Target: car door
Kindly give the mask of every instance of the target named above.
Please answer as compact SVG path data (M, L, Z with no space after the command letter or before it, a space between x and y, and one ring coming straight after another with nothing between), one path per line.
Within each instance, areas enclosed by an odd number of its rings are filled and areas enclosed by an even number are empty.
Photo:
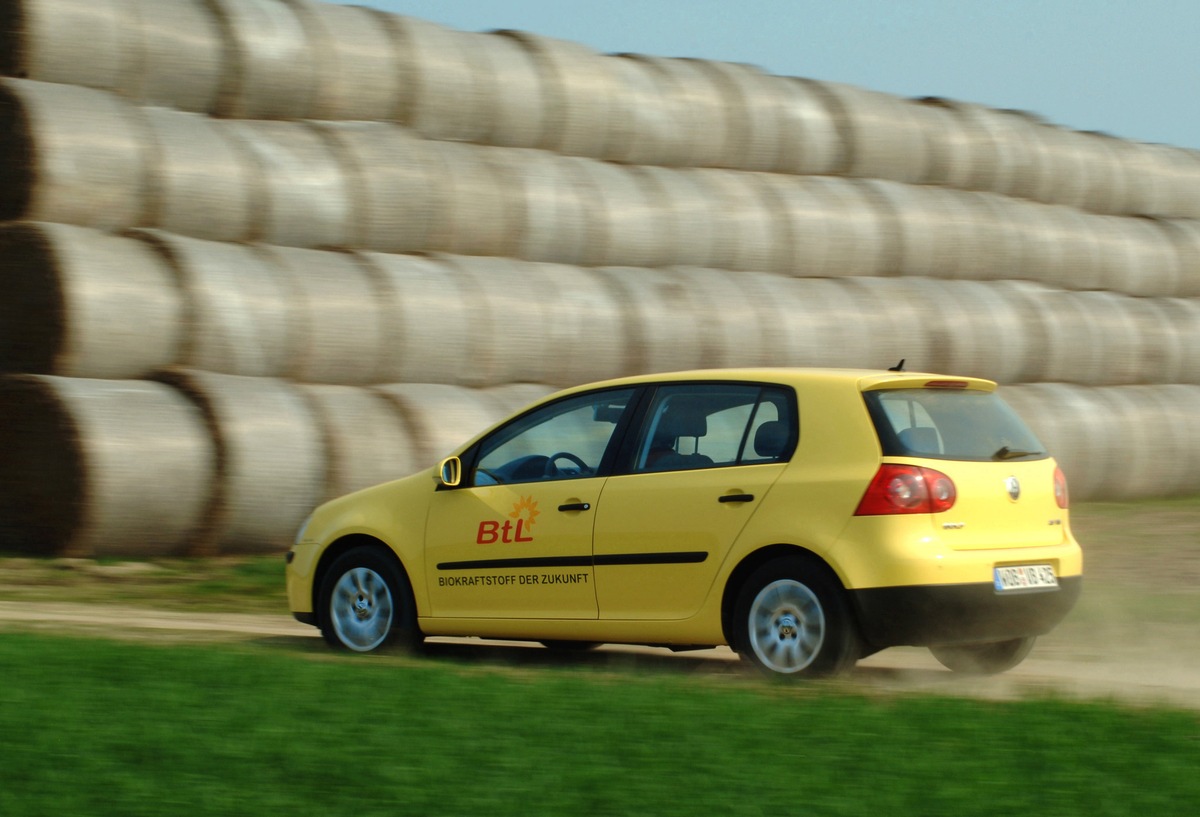
M612 468L613 444L636 390L616 389L578 395L541 406L494 431L464 455L465 475L462 487L439 489L431 504L426 526L426 579L432 614L437 617L524 618L596 618L597 612L591 549L594 515L607 472Z
M706 598L725 556L778 477L795 447L797 433L794 393L781 387L731 383L665 385L656 390L627 461L605 484L596 521L594 540L595 579L600 618L619 619L682 619L696 613Z

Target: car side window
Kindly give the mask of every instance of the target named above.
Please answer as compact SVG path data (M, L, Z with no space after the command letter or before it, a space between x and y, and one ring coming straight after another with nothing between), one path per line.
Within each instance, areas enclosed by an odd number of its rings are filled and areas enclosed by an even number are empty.
M584 395L556 402L517 419L496 431L481 443L479 457L469 482L476 486L588 477L596 474L616 428L634 393L634 389L622 389Z
M784 389L735 384L688 384L659 388L647 413L633 469L640 472L668 471L776 462L787 459L795 446L795 424L792 403Z

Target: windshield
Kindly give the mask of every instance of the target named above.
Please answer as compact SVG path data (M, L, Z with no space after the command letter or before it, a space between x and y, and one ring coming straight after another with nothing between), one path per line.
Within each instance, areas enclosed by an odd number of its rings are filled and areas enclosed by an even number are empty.
M864 396L878 435L884 455L953 460L994 461L1044 458L1048 456L1044 446L1010 407L996 393L970 390L920 389L865 391Z

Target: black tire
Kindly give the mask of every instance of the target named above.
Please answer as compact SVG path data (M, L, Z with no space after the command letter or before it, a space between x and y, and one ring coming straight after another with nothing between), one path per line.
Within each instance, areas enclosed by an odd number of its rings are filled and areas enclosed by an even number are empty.
M351 549L337 558L325 575L321 585L318 606L319 625L324 638L332 646L357 652L371 652L391 643L398 643L407 648L415 647L421 639L416 626L415 603L408 579L394 558L379 548L364 546Z
M976 675L992 675L1002 673L1018 665L1028 656L1036 641L1036 637L1024 637L1006 641L982 644L930 647L931 654L945 667L957 673Z
M859 636L842 587L826 566L811 558L793 556L773 560L756 569L748 578L739 593L734 612L734 648L747 660L766 672L797 677L822 677L842 674L853 667L861 649Z

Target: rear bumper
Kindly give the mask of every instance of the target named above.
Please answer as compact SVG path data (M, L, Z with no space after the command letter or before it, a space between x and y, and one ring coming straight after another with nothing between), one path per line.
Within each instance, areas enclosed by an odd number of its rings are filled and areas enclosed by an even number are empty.
M1003 595L996 593L991 583L927 586L884 587L849 591L864 641L877 648L906 645L922 646L989 642L1045 634L1061 622L1078 600L1082 586L1082 576L1060 577L1058 590Z

